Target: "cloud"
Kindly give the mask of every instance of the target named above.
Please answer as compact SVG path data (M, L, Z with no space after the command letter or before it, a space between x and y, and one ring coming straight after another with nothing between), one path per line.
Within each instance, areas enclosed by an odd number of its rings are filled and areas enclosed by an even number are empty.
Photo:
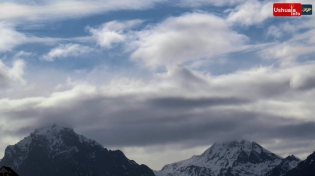
M268 28L267 35L272 36L276 38L280 38L282 37L286 34L293 34L298 31L300 27L298 27L295 25L288 22L284 22L286 23L282 23L276 26L274 25L272 25Z
M58 0L52 1L46 0L38 1L30 0L26 1L18 0L12 1L6 0L1 2L0 11L4 14L0 16L0 19L5 20L27 20L31 21L46 20L52 20L68 18L74 18L96 14L113 11L124 10L141 10L153 8L155 5L162 4L167 5L172 4L177 7L193 8L197 8L205 6L222 6L227 5L229 6L241 3L244 0L223 0L219 1L213 0L196 0L192 1L188 0L149 0L145 1L139 0L123 0L119 1L111 0L96 0L92 1L84 0Z
M100 27L99 28L95 28L87 27L87 30L91 33L93 37L97 42L99 46L106 48L112 48L114 44L118 44L127 40L128 36L124 32L124 30L128 29L142 23L142 20L129 20L131 21L126 21L122 22L114 21L108 22L104 24Z
M150 0L146 1L138 0L123 0L119 1L113 0L97 0L93 1L83 0L66 0L62 1L58 0L54 1L49 1L45 0L43 1L27 1L28 3L21 1L14 1L16 2L9 1L5 1L1 2L0 10L2 13L0 19L5 20L27 20L31 21L46 20L50 20L79 17L106 12L120 10L138 10L152 8L156 3L163 2L163 0Z
M78 99L81 95L83 99L85 99L89 97L93 98L95 96L92 96L98 92L95 91L97 91L95 87L94 86L81 84L82 85L77 85L72 88L72 89L62 92L56 92L50 95L50 97L46 99L42 102L37 105L38 107L43 108L56 107L62 103L63 102L69 101L69 105L75 102L71 102L71 100L78 100Z
M54 122L70 124L78 131L98 140L108 147L129 147L163 145L178 143L189 148L201 145L210 145L213 141L241 138L266 141L281 137L288 141L301 135L294 133L284 133L291 126L299 126L301 117L306 121L313 122L311 114L315 112L309 107L314 105L313 100L315 93L314 89L305 89L297 87L291 82L295 75L310 73L315 68L314 64L288 68L259 68L241 71L233 74L218 76L210 76L194 73L189 70L178 67L178 71L173 71L148 82L141 83L137 80L129 80L128 86L122 86L118 91L114 89L107 89L106 85L100 86L89 85L88 83L75 83L71 89L53 93L45 97L30 97L16 100L10 99L1 99L0 104L4 104L0 110L4 122L8 117L12 122L27 118L33 127L49 124ZM186 78L186 82L199 86L184 87L180 78ZM127 80L115 82L115 84L125 84ZM304 135L303 139L310 139L311 135ZM108 87L114 87L113 82ZM279 137L273 134L279 132Z
M199 7L207 5L221 6L228 5L233 5L241 2L244 0L219 0L221 1L213 0L195 0L193 1L189 0L179 0L174 2L175 4L184 7Z
M239 5L234 9L230 10L230 12L227 18L228 22L233 23L231 24L237 23L243 25L250 26L248 25L260 24L268 18L272 16L273 16L272 11L272 2L261 2L257 0L249 0L244 3Z
M265 48L258 52L263 58L268 59L277 59L282 66L291 66L303 60L309 61L311 60L311 56L315 51L315 30L313 26L309 26L309 23L315 22L315 20L311 18L312 19L306 19L301 23L294 21L286 22L279 25L279 27L271 26L269 29L267 34L274 36L278 38L289 33L292 37L281 42L278 41L269 46L265 47ZM310 57L306 60L305 57Z
M15 30L13 25L5 22L0 22L0 39L1 37L0 44L0 52L10 51L13 48L18 45L24 42L25 42L26 38L27 38L24 34L20 33Z
M147 101L151 104L165 108L175 109L190 108L197 107L201 107L205 106L205 107L225 105L234 104L240 104L244 103L244 104L248 103L248 101L244 99L237 98L231 97L217 97L201 98L197 98L191 99L193 98L173 97L160 97L162 98L157 98Z
M215 56L239 50L247 42L247 37L230 29L224 19L210 14L191 13L176 17L172 17L167 19L161 23L151 27L146 30L140 31L137 35L139 39L133 42L131 46L136 48L130 57L134 60L137 61L146 66L151 67L155 67L181 63L188 61L201 59L204 58L210 59Z
M282 43L276 43L272 46L265 49L259 52L265 59L278 59L280 63L284 66L289 66L296 63L296 61L299 57L313 53L314 53L315 49L315 45L306 45L301 43L295 42L286 41Z
M58 58L75 57L77 57L94 51L94 49L90 48L90 47L77 44L70 43L68 44L61 44L57 47L50 50L48 54L44 55L41 59L47 61L53 61Z
M14 82L19 82L17 83L25 84L26 82L23 78L25 66L25 62L22 60L17 60L13 62L12 68L10 68L7 66L0 60L0 87L5 87L9 85Z
M31 35L27 35L23 33L19 32L15 29L17 27L12 23L4 22L0 22L0 39L1 37L0 44L0 53L2 52L6 52L10 51L16 47L23 44L37 43L50 44L54 44L62 42L71 42L75 41L80 42L85 42L92 41L92 37L84 37L64 38L59 38L43 37L39 37Z
M13 67L10 69L9 70L8 74L10 78L14 81L20 82L21 83L25 83L25 81L22 77L24 74L25 66L26 66L24 61L22 60L17 60L13 62Z
M306 70L302 70L298 73L292 76L290 82L290 86L293 88L300 90L305 90L314 89L315 87L315 79L314 72L310 69L304 69Z
M28 57L35 55L34 54L30 52L20 51L14 55L14 58Z
M273 25L269 27L268 30L267 35L274 36L275 38L279 38L282 37L283 34L281 30L280 32L280 29L277 27Z
M290 145L293 139L297 142L312 140L313 130L299 132L302 128L314 129L314 105L315 92L314 85L308 83L315 78L311 74L315 67L315 63L285 68L261 67L244 70L229 74L214 76L190 70L182 66L176 66L164 73L156 74L149 80L136 79L127 77L118 79L114 78L111 82L97 86L83 81L68 81L66 88L62 90L53 90L48 96L31 96L18 99L0 98L0 123L6 123L10 128L3 127L3 133L8 133L12 136L10 144L14 143L39 126L57 123L73 126L76 131L100 142L109 148L121 148L126 149L128 155L132 156L128 149L135 148L145 152L144 158L153 153L147 150L153 147L161 151L155 151L153 155L160 155L164 151L172 151L161 149L176 145L176 150L183 149L200 153L205 147L209 147L214 141L241 139L253 140L266 146L272 146L274 152L282 154L295 154L302 156L311 152L312 144L306 144L304 152L293 150L297 148ZM142 161L156 169L172 160L155 161L151 159ZM274 140L282 139L281 144L287 146L285 150L274 147ZM197 151L195 147L204 146ZM6 140L3 145L9 144ZM152 163L160 163L153 166Z

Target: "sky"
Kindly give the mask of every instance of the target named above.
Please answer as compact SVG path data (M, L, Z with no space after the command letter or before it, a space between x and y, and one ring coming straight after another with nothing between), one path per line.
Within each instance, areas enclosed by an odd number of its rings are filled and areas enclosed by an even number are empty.
M76 0L1 0L0 6L0 157L3 157L6 146L15 144L41 126L56 124L71 126L76 132L99 142L107 148L112 150L121 149L127 157L156 170L160 170L164 165L200 154L215 142L220 142L245 139L255 141L267 149L283 157L293 154L303 159L315 150L315 16L287 17L274 17L272 13L272 4L277 1L262 0ZM299 0L304 4L314 4L314 0ZM286 0L280 2L291 2Z

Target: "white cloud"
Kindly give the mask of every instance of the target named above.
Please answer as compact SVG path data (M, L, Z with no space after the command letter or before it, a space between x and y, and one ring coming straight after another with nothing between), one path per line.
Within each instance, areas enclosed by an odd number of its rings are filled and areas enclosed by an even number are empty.
M74 102L85 100L89 98L93 98L98 93L96 88L95 86L80 84L82 85L74 85L72 89L61 92L56 92L51 94L49 98L47 98L38 104L36 106L40 108L46 108L53 107L53 108L57 107L62 104L66 102L68 102L69 106L71 106L76 103ZM64 105L61 106L65 107ZM80 98L81 96L82 98L82 99Z
M45 55L40 59L48 61L53 61L57 58L62 58L76 56L80 56L91 52L95 50L87 46L83 46L78 44L74 44L70 43L71 44L60 44L58 47L51 49L49 53Z
M49 45L53 44L57 44L61 42L88 42L93 41L93 38L89 36L81 37L65 38L59 38L45 37L29 36L28 35L27 41L26 39L25 43L40 43Z
M30 52L20 51L14 55L14 58L28 57L35 55L34 54Z
M304 45L305 46L314 46L315 44L315 29L312 28L312 29L305 31L307 32L299 33L295 35L289 40L287 41L290 43L299 43ZM311 21L306 21L309 22L313 22ZM314 19L313 21L315 21Z
M22 60L17 60L13 62L13 67L9 70L8 74L10 78L14 81L16 81L22 83L26 83L26 82L22 77L24 74L25 66L26 66L24 61Z
M155 3L162 2L165 0L150 0L146 1L140 0L123 0L119 1L115 0L96 0L92 1L86 0L67 0L59 1L61 0L51 1L46 0L40 2L26 3L22 1L18 1L14 2L10 1L5 1L1 2L0 8L1 14L0 19L5 20L10 20L19 19L35 21L40 20L52 20L57 19L79 17L88 15L97 14L103 12L113 11L118 10L124 10L145 9L153 7Z
M27 38L24 34L20 33L15 30L13 25L8 23L2 22L0 22L0 52L9 51L16 46L24 42L25 42L26 38Z
M296 43L285 42L281 43L275 43L272 47L268 47L260 52L260 53L264 58L269 59L279 59L279 60L283 67L284 66L289 66L293 64L295 64L296 60L301 56L313 53L315 52L315 46L313 45L308 46L304 44Z
M180 0L173 2L177 5L185 7L198 7L208 5L220 6L229 5L233 5L245 1L243 0L192 0Z
M71 42L75 41L82 42L88 42L93 40L92 37L84 37L64 38L58 38L44 37L40 37L29 35L19 32L14 28L16 27L14 24L5 22L0 22L0 39L1 37L0 44L0 53L10 51L15 47L22 44L34 43L53 44L61 42Z
M249 0L244 3L239 5L234 9L232 9L228 16L227 20L231 23L238 23L244 25L248 25L259 24L261 23L268 18L272 16L273 16L272 11L272 2L261 2L257 0Z
M230 24L239 24L247 26L253 25L257 25L261 24L266 20L271 17L273 18L272 7L273 9L273 3L278 2L296 2L293 0L276 1L262 0L264 1L256 0L246 0L248 1L243 1L239 2L237 6L233 9L229 9L225 11L229 13L227 20ZM293 27L290 23L286 22L277 25L278 28L284 30L283 32L287 32L291 33L297 31L295 30L307 27L313 27L311 22L309 23L303 22L303 26L300 21L293 25ZM301 0L300 3L305 4L311 4L312 0ZM276 32L276 28L273 27L269 30L275 30L272 32ZM303 18L309 18L304 16ZM276 34L277 36L280 34Z
M315 32L314 25L309 25L315 22L314 18L305 17L302 21L298 20L287 21L283 23L281 23L276 26L274 25L270 26L267 32L267 35L277 38L290 35L291 37L281 42L278 41L273 43L273 44L262 49L259 53L263 58L268 59L277 59L282 66L288 66L292 65L297 64L296 62L308 61L311 60L312 54L315 53Z
M7 66L0 60L0 87L4 87L9 85L14 82L19 82L17 83L25 84L26 82L23 78L25 66L25 62L22 60L18 60L14 61L11 68L10 68Z
M142 23L142 20L132 20L128 21L120 22L116 21L112 21L104 24L99 28L95 28L87 27L87 28L97 42L99 46L107 48L112 48L114 44L118 44L125 41L128 37L124 32L124 30L128 29Z
M315 1L312 0L299 0L298 2L302 4L313 4L311 3ZM283 2L289 2L287 3L291 2L295 3L298 1L292 0L286 0L284 1L280 1Z
M305 26L301 27L301 26L296 24L292 24L288 22L284 22L276 25L272 25L268 28L267 35L272 36L276 38L280 38L284 36L286 34L292 34L296 33L299 29L304 28L305 28Z
M149 27L149 29L138 32L137 35L139 39L133 42L131 46L137 49L131 54L132 59L140 62L149 67L164 66L170 64L177 64L182 62L204 58L209 58L234 51L240 50L247 40L247 37L232 30L228 26L225 20L219 17L209 14L191 13L176 17L172 17L155 26Z
M279 38L283 36L283 34L281 30L277 27L273 25L269 27L267 33L267 35L272 36L276 38Z
M137 10L148 9L153 7L157 4L165 4L167 5L172 4L175 6L195 8L204 6L209 5L217 6L232 5L238 4L245 1L243 0L177 0L145 0L147 1L139 0L123 0L119 1L115 0L96 0L92 1L86 0L60 0L48 1L50 0L32 1L28 0L28 1L17 0L13 1L9 0L4 0L6 1L1 1L0 11L2 12L0 19L5 20L10 20L19 19L35 21L38 20L52 20L66 18L70 18L79 17L111 11L122 10Z

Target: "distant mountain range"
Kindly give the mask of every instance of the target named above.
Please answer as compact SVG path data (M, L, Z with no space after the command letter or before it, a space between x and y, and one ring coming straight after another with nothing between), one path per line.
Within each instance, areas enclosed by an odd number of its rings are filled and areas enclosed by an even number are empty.
M309 156L306 160L302 161L293 155L283 158L265 149L255 142L246 141L246 140L221 143L216 143L200 155L194 156L189 159L166 165L159 171L153 171L145 165L139 165L134 161L129 159L119 150L114 151L108 150L97 142L75 133L73 129L55 125L38 129L16 144L8 146L5 151L5 155L0 162L0 166L4 165L10 167L14 170L21 176L29 176L33 175L38 176L112 176L177 176L315 176L315 152Z

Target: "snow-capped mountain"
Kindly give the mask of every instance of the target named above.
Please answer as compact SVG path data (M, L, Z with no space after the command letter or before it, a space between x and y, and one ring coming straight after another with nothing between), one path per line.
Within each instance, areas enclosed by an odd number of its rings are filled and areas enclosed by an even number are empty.
M268 173L267 174L266 176L281 176L285 175L288 171L296 167L301 161L301 160L293 155L291 155L282 160L282 162Z
M139 165L134 161L128 159L120 150L112 151L107 149L97 142L75 133L73 129L54 125L48 127L37 129L27 137L26 137L15 145L8 146L5 151L5 157L0 161L0 165L4 165L9 166L15 170L20 176L28 176L32 175L41 176L53 176L57 175L62 176L89 175L99 175L122 176L120 175L137 176L143 175L150 176L154 176L153 170L144 165Z
M257 143L244 140L240 141L236 141L223 143L216 143L214 144L202 154L198 156L194 156L189 159L164 166L161 171L155 172L157 176L260 176L265 175L281 163L283 159L267 150L262 147Z
M287 172L288 173L284 175L287 176L315 176L315 152L310 155L303 161L302 161L294 168Z

